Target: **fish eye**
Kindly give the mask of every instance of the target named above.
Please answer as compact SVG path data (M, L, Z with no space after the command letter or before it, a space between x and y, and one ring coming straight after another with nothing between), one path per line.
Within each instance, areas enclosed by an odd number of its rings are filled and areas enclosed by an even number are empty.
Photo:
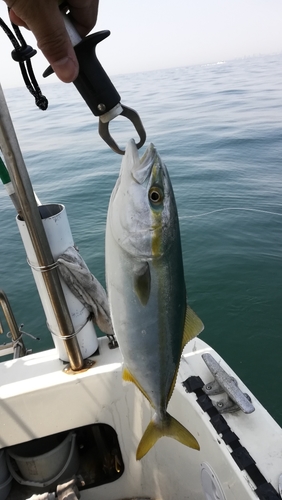
M163 193L161 189L159 187L155 186L149 190L149 201L156 205L160 204L163 200Z

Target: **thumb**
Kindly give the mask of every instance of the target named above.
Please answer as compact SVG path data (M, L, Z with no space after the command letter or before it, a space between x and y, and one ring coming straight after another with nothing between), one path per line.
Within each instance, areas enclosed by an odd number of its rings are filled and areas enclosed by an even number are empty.
M38 47L42 52L50 64L60 80L64 82L71 82L77 77L79 69L78 62L73 48L64 24L63 18L58 7L57 0L53 1L39 0L35 2L30 0L16 0L13 4L10 13L11 21L19 25L24 25L30 29L36 37Z

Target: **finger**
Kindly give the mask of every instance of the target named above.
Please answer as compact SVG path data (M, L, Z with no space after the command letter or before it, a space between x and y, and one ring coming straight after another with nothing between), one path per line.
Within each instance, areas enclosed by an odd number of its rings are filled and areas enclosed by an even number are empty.
M24 27L28 29L27 25L26 24L21 18L17 16L13 10L12 8L9 12L11 22L16 25L19 26Z
M81 37L86 36L96 24L97 18L99 0L69 0L68 5L70 9L71 18L74 25Z
M32 2L24 0L15 0L10 6L17 17L32 31L36 38L38 47L43 53L60 79L65 82L71 82L77 77L79 69L78 62L73 48L65 27L63 19L58 6L57 0L37 0L36 5Z
M77 77L79 69L77 59L73 48L65 27L63 19L58 7L57 2L47 2L43 0L42 13L40 20L33 29L30 23L29 26L37 39L39 49L41 50L51 65L58 77L65 82L71 82Z

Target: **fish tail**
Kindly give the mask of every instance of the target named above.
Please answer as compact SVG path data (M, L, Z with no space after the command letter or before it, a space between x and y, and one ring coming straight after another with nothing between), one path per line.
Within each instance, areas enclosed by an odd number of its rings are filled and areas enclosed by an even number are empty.
M181 443L191 448L198 450L200 449L199 443L191 433L181 424L177 420L167 413L166 412L164 418L160 418L155 414L146 429L142 437L137 449L136 455L136 459L139 460L144 457L160 438L164 436L173 438L177 440Z

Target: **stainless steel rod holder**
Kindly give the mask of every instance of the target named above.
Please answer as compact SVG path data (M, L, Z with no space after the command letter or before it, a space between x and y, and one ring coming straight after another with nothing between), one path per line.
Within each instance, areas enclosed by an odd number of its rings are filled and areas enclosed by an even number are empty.
M24 162L10 115L3 91L0 84L0 144L2 152L4 156L9 174L21 207L21 214L26 224L37 258L40 267L49 266L54 262L38 209L30 179ZM74 330L70 315L61 286L57 269L54 268L48 272L43 273L44 282L53 308L61 335L68 337L64 342L72 370L77 371L83 368L84 363L76 336L72 337Z

